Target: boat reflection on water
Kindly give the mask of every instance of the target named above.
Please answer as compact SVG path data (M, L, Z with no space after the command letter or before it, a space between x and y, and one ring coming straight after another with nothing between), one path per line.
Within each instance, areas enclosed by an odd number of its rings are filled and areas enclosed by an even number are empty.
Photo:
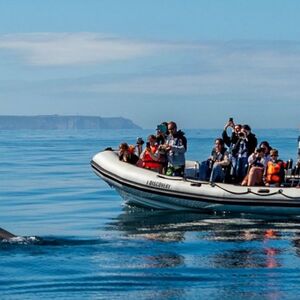
M141 208L131 207L126 206L118 217L106 225L123 233L123 236L129 237L142 238L164 242L180 242L186 240L186 235L190 232L196 233L201 239L217 241L248 241L253 240L276 239L280 238L280 230L283 226L278 225L278 220L272 218L268 219L254 216L236 215L227 214L223 215L212 213L194 213L189 211L185 212L149 210ZM283 224L287 224L287 219L282 219ZM299 220L299 230L300 228L300 218Z
M208 225L201 220L207 218L214 216L210 214L203 214L188 212L164 211L150 210L134 207L129 207L125 206L123 212L118 218L108 225L121 232L124 236L132 238L140 238L162 242L180 242L184 241L186 232L194 231L198 231L200 227Z
M299 246L300 226L299 219L277 219L273 217L265 218L247 215L224 215L218 214L165 211L155 211L138 208L131 208L125 207L123 213L107 225L110 229L119 231L124 238L160 243L160 249L164 251L168 249L168 254L159 254L150 258L154 265L162 267L167 267L192 263L193 266L204 266L218 268L276 268L282 266L282 258L287 244ZM202 258L200 264L196 257L206 257L204 262ZM300 251L296 246L297 256Z

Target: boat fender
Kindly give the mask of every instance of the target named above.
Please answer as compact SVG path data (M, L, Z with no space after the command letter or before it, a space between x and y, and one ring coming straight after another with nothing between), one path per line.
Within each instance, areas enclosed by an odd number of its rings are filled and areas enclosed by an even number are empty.
M260 189L259 188L258 193L268 193L271 191L268 189Z
M189 185L197 187L201 187L202 184L200 183L192 183Z

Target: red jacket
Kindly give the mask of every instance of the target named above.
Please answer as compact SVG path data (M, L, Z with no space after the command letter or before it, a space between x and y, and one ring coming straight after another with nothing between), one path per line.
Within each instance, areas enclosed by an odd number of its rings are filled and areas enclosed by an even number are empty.
M146 150L144 154L144 156L142 160L143 162L143 168L153 169L157 169L161 167L161 163L158 161L153 160L149 153L149 150ZM154 146L150 146L151 153L153 154L157 151L158 147L156 145Z

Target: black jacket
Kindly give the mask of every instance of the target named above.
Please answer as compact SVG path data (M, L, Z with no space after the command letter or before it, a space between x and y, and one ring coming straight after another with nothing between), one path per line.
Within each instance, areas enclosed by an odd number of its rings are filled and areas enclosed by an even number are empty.
M235 144L236 144L239 138L238 137L234 131L232 133L231 137L229 137L226 130L223 130L222 134L222 138L226 146L230 147Z
M250 133L245 141L246 142L246 146L247 156L251 155L254 152L257 145L257 139L255 135L251 133ZM242 138L238 138L238 139L232 150L233 157L237 155L239 151L240 145L243 140Z

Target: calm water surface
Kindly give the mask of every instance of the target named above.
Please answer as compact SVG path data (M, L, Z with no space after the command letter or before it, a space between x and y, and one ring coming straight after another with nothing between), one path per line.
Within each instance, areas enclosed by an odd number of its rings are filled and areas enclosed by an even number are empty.
M124 206L121 198L92 172L89 163L92 155L108 146L117 147L120 141L133 142L137 136L146 136L150 131L1 131L0 139L0 226L20 236L27 236L10 242L0 241L0 279L1 299L125 299L239 299L243 298L276 299L297 299L300 282L300 219L267 218L262 216L205 214L185 212L154 211ZM260 140L267 139L274 147L279 148L282 159L295 158L298 130L256 131ZM202 160L209 154L213 141L220 131L212 130L188 130L189 145L188 158Z

